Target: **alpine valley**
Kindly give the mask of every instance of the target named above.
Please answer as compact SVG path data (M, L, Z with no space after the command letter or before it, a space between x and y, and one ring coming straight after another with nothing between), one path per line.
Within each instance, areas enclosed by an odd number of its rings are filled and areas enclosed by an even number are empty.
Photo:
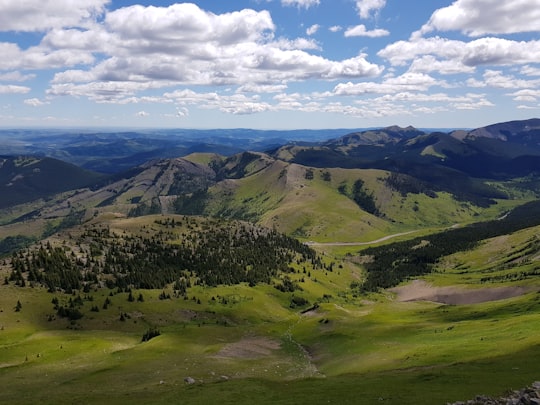
M0 130L0 383L0 403L169 404L306 404L339 403L444 404L484 395L495 399L540 380L540 118L494 124L479 129L439 130L393 127L356 130L280 131L230 130L97 131Z

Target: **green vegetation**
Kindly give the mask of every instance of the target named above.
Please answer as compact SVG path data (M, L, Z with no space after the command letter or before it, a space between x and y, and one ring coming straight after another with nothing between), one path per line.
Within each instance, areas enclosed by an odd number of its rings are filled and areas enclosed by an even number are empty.
M400 302L387 292L360 294L349 286L362 280L363 274L353 255L345 255L346 261L327 254L302 258L303 245L270 231L237 221L225 222L197 217L157 216L122 219L97 218L85 225L73 228L8 258L0 270L7 279L0 296L0 349L3 353L0 373L2 403L67 403L75 400L87 403L126 403L170 403L179 398L189 403L207 403L219 396L221 403L251 403L256 395L258 403L317 403L324 402L425 404L442 403L473 397L478 393L497 395L537 380L537 360L540 353L540 343L535 332L540 326L540 295L533 291L520 297L471 305L448 306L430 302ZM519 282L519 275L533 268L539 245L530 221L537 216L532 203L495 222L508 231L506 251L494 256L504 237L478 240L461 251L439 253L428 279L434 284L455 285L471 274L471 282L486 287ZM181 252L183 243L195 253L198 242L205 246L206 264L211 257L229 256L220 246L233 248L229 255L247 260L241 250L258 252L261 260L273 250L291 253L289 265L273 267L269 281L250 286L249 280L218 283L203 282L202 272L190 271L195 263L179 265L191 272L159 282L159 288L143 288L134 283L122 285L110 282L128 276L127 268L137 274L137 263L142 261L150 273L153 258L167 257L167 246ZM47 292L46 277L72 268L78 266L79 280ZM458 229L464 235L482 232L484 239L493 223ZM413 252L437 241L424 234ZM528 285L540 286L536 274L527 275ZM111 265L115 257L117 269L103 272L104 263ZM405 242L384 245L395 249ZM151 273L159 281L160 273Z
M317 146L287 145L270 153L246 152L226 157L209 153L153 161L105 180L87 172L73 185L94 184L92 188L66 190L50 179L59 171L74 169L51 160L32 158L5 159L0 179L23 191L41 181L40 192L9 197L0 215L0 402L14 404L41 403L164 403L283 404L354 403L442 404L484 394L496 396L539 380L540 329L540 211L538 178L528 170L538 159L519 155L524 148L514 145L505 150L494 140L458 139L446 134L423 134L413 128L390 128L353 134ZM77 169L65 177L76 180Z
M373 257L365 263L367 274L366 282L354 284L364 291L375 291L379 289L392 287L407 279L421 276L430 272L439 259L459 251L471 250L479 241L501 235L512 233L524 228L540 225L540 201L534 201L517 208L500 219L448 230L443 232L381 247L376 247L364 250L363 254ZM539 273L539 269L535 267L526 274L533 276ZM535 249L537 245L533 244L531 248Z

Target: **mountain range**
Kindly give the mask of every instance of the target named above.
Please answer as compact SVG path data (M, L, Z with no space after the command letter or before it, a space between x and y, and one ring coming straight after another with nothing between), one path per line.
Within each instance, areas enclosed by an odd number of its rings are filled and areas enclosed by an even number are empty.
M397 126L353 132L317 142L291 141L271 146L275 139L263 142L268 148L262 151L244 150L237 153L217 153L223 144L208 151L208 145L200 143L190 149L167 147L173 141L162 135L159 142L142 136L113 134L83 135L69 139L69 145L55 151L80 156L81 166L91 166L90 162L114 161L116 170L119 159L130 168L108 174L95 172L54 158L23 155L3 157L0 169L0 208L9 210L2 223L13 225L33 218L42 230L49 219L58 220L76 212L86 217L105 211L115 212L130 216L158 213L196 214L254 221L304 239L335 240L355 240L384 234L400 227L441 226L460 221L470 221L482 214L495 215L511 206L536 197L540 191L540 118L496 124L468 131L426 132L411 127L403 128ZM154 158L135 165L143 156ZM60 137L53 136L48 142L60 142ZM252 146L257 142L252 140L243 145ZM192 153L170 157L183 151Z
M400 127L319 133L321 139L289 135L256 138L261 133L245 131L242 140L216 130L209 143L194 139L182 143L175 135L139 133L62 134L28 132L11 139L0 160L0 361L1 401L14 404L45 403L143 403L227 403L356 403L443 404L480 394L499 395L538 380L540 305L540 119L494 124L474 130L431 131Z

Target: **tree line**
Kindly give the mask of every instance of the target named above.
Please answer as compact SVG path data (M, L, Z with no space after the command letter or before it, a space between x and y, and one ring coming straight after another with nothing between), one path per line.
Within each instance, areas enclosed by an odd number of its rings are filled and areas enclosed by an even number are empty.
M52 246L50 242L40 244L38 248L22 250L11 256L11 273L6 282L14 282L21 286L28 282L45 286L51 291L59 291L88 290L99 287L150 289L162 288L173 282L174 288L183 293L193 284L209 286L228 285L246 282L252 285L271 282L280 272L289 273L293 270L291 266L301 266L313 269L325 267L314 250L295 239L273 230L235 221L195 220L185 216L179 220L172 218L159 219L151 226L142 226L139 232L118 234L107 227L94 226L88 227L68 245Z

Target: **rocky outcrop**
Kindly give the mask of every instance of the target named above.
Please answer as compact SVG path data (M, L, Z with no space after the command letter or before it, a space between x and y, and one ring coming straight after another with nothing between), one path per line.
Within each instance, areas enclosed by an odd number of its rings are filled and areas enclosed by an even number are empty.
M536 381L531 386L518 391L514 391L510 393L505 397L496 398L480 395L477 396L473 399L465 401L459 401L451 404L449 403L446 405L540 405L540 381Z

